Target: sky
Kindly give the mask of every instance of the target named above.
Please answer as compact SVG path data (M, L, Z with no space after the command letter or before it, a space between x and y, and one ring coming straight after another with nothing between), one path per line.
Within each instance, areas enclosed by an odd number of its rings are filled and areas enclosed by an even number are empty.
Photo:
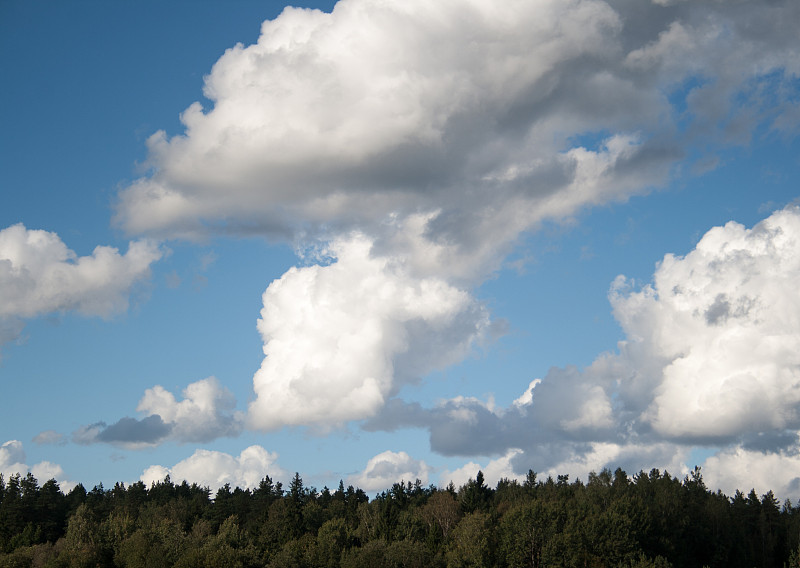
M620 467L630 474L657 467L681 478L698 465L709 488L800 498L800 149L800 4L791 0L503 0L339 0L284 5L280 2L0 1L0 390L0 473L31 472L42 482L55 477L63 488L161 480L252 487L266 475L285 483L298 471L307 485L337 487L339 479L374 494L401 480L461 485L482 469L489 484L528 473L586 479L588 472Z

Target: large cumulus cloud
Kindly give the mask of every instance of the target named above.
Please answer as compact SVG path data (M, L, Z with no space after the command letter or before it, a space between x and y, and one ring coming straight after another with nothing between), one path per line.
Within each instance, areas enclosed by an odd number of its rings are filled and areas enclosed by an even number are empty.
M534 382L512 406L498 409L476 399L456 398L429 409L393 398L383 413L363 425L369 430L417 426L429 428L433 450L450 455L512 455L509 461L517 475L532 467L535 471L583 473L607 466L621 466L635 472L647 466L669 467L673 473L680 471L695 446L718 447L720 452L705 462L711 480L727 489L756 483L765 488L768 468L751 464L794 464L800 454L798 414L800 407L800 296L796 284L800 279L800 208L791 207L776 212L749 230L735 221L709 230L687 256L668 255L659 263L651 283L639 287L619 276L609 293L614 312L626 336L616 352L600 355L587 369L555 368ZM788 474L776 480L781 495L798 497L800 490L796 477Z
M644 346L651 358L664 361L653 395L640 418L661 435L675 439L723 442L750 432L766 432L800 428L800 298L796 284L800 276L800 209L792 208L777 212L750 230L734 222L710 230L691 253L682 258L667 254L655 274L653 283L636 292L626 292L624 279L616 281L612 297L615 313L630 339Z
M212 234L265 234L290 241L301 250L322 246L336 262L292 269L266 289L260 326L266 358L253 380L257 398L250 406L249 425L268 430L287 424L314 424L323 428L372 415L409 380L468 353L487 317L468 294L498 267L521 234L547 219L566 219L585 207L622 199L668 182L674 165L696 157L713 164L713 152L725 144L745 144L756 128L786 132L797 112L796 93L800 41L792 24L800 17L796 2L632 2L625 0L405 1L343 0L329 13L291 8L264 24L256 44L232 46L215 64L203 87L210 106L194 103L181 116L186 131L171 137L161 130L148 140L150 173L120 191L115 220L126 232L166 238L194 238ZM564 380L543 382L539 393L552 392L553 410L540 421L580 438L582 432L615 430L614 401L607 386L564 371ZM746 309L721 290L704 309L720 321ZM674 400L666 386L638 422L663 432L659 411ZM650 393L638 380L621 395L627 410L638 389ZM430 357L429 343L447 335L439 361ZM557 404L557 390L581 398L571 407ZM688 425L693 434L717 436ZM762 345L765 354L779 347Z
M341 0L331 13L288 8L276 19L264 22L257 44L230 48L206 77L204 93L213 105L207 109L195 102L182 114L185 134L169 137L161 131L149 140L151 175L133 183L120 194L116 220L129 232L181 236L217 231L258 231L292 235L356 227L375 227L389 215L441 210L441 221L430 230L446 234L494 235L495 245L547 216L570 215L577 207L623 197L664 181L668 166L680 155L677 148L700 135L733 138L764 118L762 81L787 82L797 74L797 37L789 22L796 21L799 8L792 2L721 4L717 2L691 2L670 7L619 0L456 1L387 3L374 0ZM770 119L794 107L790 96L771 107ZM698 127L684 133L687 113ZM697 81L690 90L684 82Z
M360 235L353 235L349 239L332 243L330 253L336 256L332 264L292 269L268 287L263 296L264 305L258 327L265 341L264 352L266 356L253 381L257 398L249 406L250 426L261 429L274 429L284 425L316 425L323 428L374 415L401 386L462 358L490 329L487 311L467 293L438 278L415 279L409 276L405 267L395 259L370 256L372 242Z

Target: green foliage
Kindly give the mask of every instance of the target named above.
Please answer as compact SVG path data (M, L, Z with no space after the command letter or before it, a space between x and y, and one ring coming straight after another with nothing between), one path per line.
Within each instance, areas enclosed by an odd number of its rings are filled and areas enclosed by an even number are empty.
M108 491L100 484L88 492L80 484L65 496L53 479L40 486L32 475L0 477L0 567L62 568L107 566L130 567L215 567L246 568L267 566L329 568L372 566L404 567L537 566L642 568L787 566L800 568L800 509L787 502L781 506L772 494L736 493L732 498L708 491L697 468L682 480L655 469L629 477L620 469L590 474L586 483L563 476L541 480L531 470L523 483L505 479L490 489L481 472L461 488L424 488L420 482L399 482L370 501L363 491L340 483L337 490L307 488L297 473L286 490L266 476L254 491L224 486L212 498L208 488L165 480L147 487L142 483L116 484Z

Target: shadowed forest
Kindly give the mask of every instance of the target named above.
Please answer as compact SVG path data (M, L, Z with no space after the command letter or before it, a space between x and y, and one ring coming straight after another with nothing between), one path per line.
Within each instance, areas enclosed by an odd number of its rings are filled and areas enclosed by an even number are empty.
M787 501L781 505L771 491L759 497L754 491L729 496L707 490L698 468L682 480L657 470L629 477L624 471L591 473L586 483L563 476L541 480L531 471L524 482L501 480L494 489L485 484L482 472L463 486L440 489L403 481L370 499L364 491L340 483L337 490L308 488L297 473L286 489L266 476L254 490L223 486L214 495L208 488L165 480L148 488L141 482L105 489L101 484L88 491L80 484L65 495L53 479L40 486L33 475L0 477L0 567L276 567L553 567L798 567L798 538L800 534L800 508Z

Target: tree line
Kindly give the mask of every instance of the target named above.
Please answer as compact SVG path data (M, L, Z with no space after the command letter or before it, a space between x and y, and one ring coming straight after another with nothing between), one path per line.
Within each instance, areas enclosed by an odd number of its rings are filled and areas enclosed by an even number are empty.
M64 494L54 479L40 486L32 474L0 477L0 567L246 568L253 567L341 568L380 567L624 567L629 568L710 567L799 567L800 506L778 502L771 491L759 497L753 490L747 496L738 491L733 497L707 489L698 468L681 480L657 469L629 476L622 470L591 473L585 483L565 475L542 480L531 470L524 481L503 479L493 488L487 485L481 472L461 487L424 487L421 482L399 482L371 499L360 489L340 483L337 489L307 487L297 473L286 488L266 476L254 490L222 486L214 495L208 487L172 482L169 477L148 487L141 482L106 489L101 484L88 491L80 484Z

